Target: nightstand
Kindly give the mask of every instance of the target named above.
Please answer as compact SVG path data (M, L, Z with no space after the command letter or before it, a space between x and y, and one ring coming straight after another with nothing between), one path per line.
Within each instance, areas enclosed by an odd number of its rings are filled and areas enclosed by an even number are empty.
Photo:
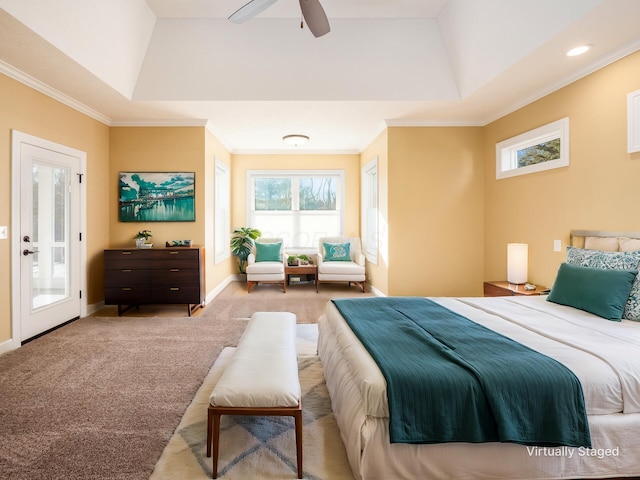
M505 281L492 281L488 282L484 282L484 297L511 296L526 296L547 294L549 291L548 287L541 286L537 285L535 290L524 290L524 284L519 285L510 283Z

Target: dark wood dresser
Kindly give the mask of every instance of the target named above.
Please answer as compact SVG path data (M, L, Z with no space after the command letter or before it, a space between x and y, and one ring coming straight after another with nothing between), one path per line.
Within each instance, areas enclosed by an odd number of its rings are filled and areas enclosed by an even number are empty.
M204 304L205 297L204 266L204 247L173 247L171 248L143 249L108 249L104 251L104 263L105 305L117 304L119 316L130 307L146 304L187 304L188 315Z

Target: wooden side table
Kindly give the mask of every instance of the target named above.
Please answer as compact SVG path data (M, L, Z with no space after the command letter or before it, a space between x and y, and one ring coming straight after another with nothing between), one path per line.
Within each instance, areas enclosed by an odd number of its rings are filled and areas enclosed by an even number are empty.
M297 265L295 266L285 265L285 281L289 286L289 276L293 274L302 275L313 275L315 280L316 290L317 292L318 288L317 277L318 270L318 266L315 264L309 264L307 265Z
M547 294L549 291L548 287L541 286L537 285L535 290L524 290L524 284L514 284L504 281L490 281L488 282L484 282L484 297L511 296L526 296Z

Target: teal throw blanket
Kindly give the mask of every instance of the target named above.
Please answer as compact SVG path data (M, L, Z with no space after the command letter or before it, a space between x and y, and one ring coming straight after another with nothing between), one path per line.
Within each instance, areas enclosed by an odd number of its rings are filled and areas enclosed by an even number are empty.
M474 322L428 299L420 297L388 297L378 298L332 300L343 317L377 363L387 382L390 439L392 443L489 442L510 442L528 445L590 447L591 443L582 387L573 373L559 362Z

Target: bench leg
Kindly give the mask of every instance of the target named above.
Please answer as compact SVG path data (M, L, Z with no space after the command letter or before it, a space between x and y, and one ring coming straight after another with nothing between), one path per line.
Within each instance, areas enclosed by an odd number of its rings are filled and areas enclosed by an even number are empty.
M217 478L218 463L219 445L220 421L221 414L217 413L214 413L213 417L213 442L212 465L212 478L215 479Z
M297 459L298 479L303 479L303 462L302 439L302 410L297 410L294 415L295 419L295 433L296 439Z
M207 458L211 456L211 451L212 437L213 431L212 433L213 421L213 412L210 405L209 404L207 419L207 439L206 456Z

